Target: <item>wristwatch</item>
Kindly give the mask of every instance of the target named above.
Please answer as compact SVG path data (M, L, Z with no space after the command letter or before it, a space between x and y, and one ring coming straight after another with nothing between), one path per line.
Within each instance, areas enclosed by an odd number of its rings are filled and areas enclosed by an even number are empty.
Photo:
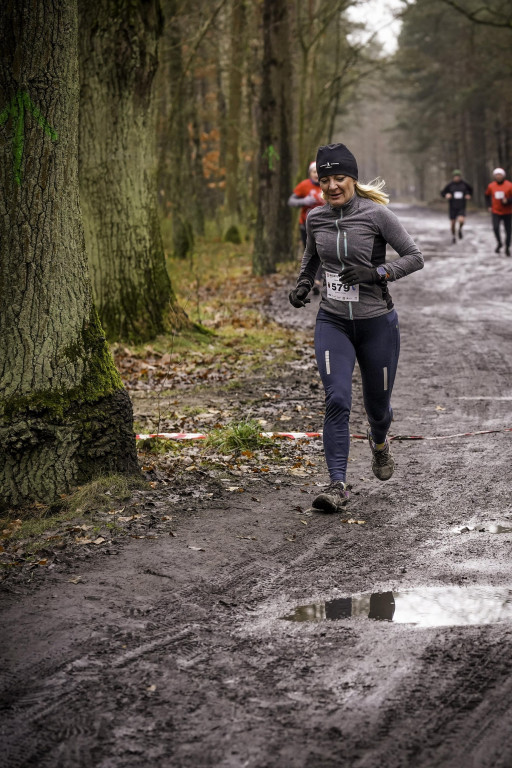
M389 277L390 276L385 267L385 266L380 265L382 266L377 267L376 271L380 278L381 282L386 282Z

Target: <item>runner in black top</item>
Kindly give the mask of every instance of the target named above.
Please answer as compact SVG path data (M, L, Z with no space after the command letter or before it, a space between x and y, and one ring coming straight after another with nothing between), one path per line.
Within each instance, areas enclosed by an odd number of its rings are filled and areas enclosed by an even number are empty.
M387 209L388 196L381 192L384 183L359 184L357 163L351 152L341 143L318 148L317 160L319 178L326 204L311 211L306 220L307 242L296 287L288 297L294 307L305 307L319 263L324 271L324 282L315 333L315 353L325 392L324 448L331 484L313 500L313 508L329 512L340 511L349 499L346 478L350 438L349 423L351 404L352 373L357 359L361 373L364 403L370 427L368 437L372 454L372 471L379 480L388 480L395 471L387 434L393 416L390 401L398 360L400 340L398 320L387 285L423 267L423 258L415 243L394 214ZM386 243L397 252L386 262Z
M449 216L451 223L452 243L456 244L456 222L459 222L458 236L460 240L463 236L462 229L465 221L466 201L470 199L473 192L472 188L467 182L463 180L460 170L454 170L452 181L447 184L441 192L440 195L449 201Z

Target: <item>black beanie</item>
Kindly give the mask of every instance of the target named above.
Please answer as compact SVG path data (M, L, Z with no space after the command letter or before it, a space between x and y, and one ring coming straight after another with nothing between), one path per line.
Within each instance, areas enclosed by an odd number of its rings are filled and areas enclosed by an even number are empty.
M343 143L337 143L319 147L316 158L317 170L319 178L330 175L344 175L349 176L357 181L358 177L358 171L357 162L354 156Z

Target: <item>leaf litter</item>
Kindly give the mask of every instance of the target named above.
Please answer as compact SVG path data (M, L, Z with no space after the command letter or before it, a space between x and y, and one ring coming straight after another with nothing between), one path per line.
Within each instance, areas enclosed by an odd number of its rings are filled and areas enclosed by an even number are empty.
M297 487L293 493L311 494L317 486L325 485L318 476L325 473L322 440L315 438L290 439L280 438L237 445L227 453L212 445L205 451L204 441L140 440L138 447L141 469L147 485L116 506L112 493L109 506L103 510L86 509L86 518L59 525L47 531L45 540L39 543L15 537L22 520L9 520L0 537L0 577L36 567L46 559L48 565L70 562L92 549L115 554L115 546L126 536L145 539L165 535L171 538L179 537L179 518L197 508L224 509L230 495L248 496L244 504L261 503L262 496L275 482ZM315 368L312 341L308 334L285 332L266 346L265 354L280 361L270 374L260 348L253 356L242 336L223 341L226 350L227 371L214 358L215 348L206 347L198 353L167 352L148 345L141 351L118 346L114 350L124 383L132 392L137 431L153 433L187 431L204 434L253 421L259 431L282 431L284 422L294 431L315 432L322 427L324 406L320 380ZM285 287L289 278L273 277L262 293L276 289L276 279ZM246 355L258 365L257 358L265 365L255 374ZM245 333L252 333L247 316L239 329ZM282 353L289 346L295 357L289 362ZM229 379L243 387L228 388L222 384ZM303 518L313 513L295 505ZM362 525L366 522L346 518L345 523ZM262 329L266 322L261 315L255 324ZM307 520L301 519L299 523L307 527Z

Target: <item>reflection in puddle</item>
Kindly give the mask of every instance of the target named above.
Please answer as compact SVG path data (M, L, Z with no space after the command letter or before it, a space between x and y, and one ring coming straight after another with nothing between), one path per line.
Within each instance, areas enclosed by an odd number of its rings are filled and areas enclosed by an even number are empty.
M489 526L487 530L491 533L507 533L512 532L512 527L498 524L493 524Z
M294 612L280 618L296 622L346 619L353 617L366 617L372 619L404 624L411 624L422 627L489 624L512 619L512 590L508 588L478 587L433 587L391 592L356 595L308 605L298 606Z
M512 532L512 526L506 525L493 523L485 527L482 525L477 526L473 525L466 525L461 528L458 527L451 530L454 533L458 533L463 534L471 532L478 532L482 533L487 532L495 534L508 533Z

